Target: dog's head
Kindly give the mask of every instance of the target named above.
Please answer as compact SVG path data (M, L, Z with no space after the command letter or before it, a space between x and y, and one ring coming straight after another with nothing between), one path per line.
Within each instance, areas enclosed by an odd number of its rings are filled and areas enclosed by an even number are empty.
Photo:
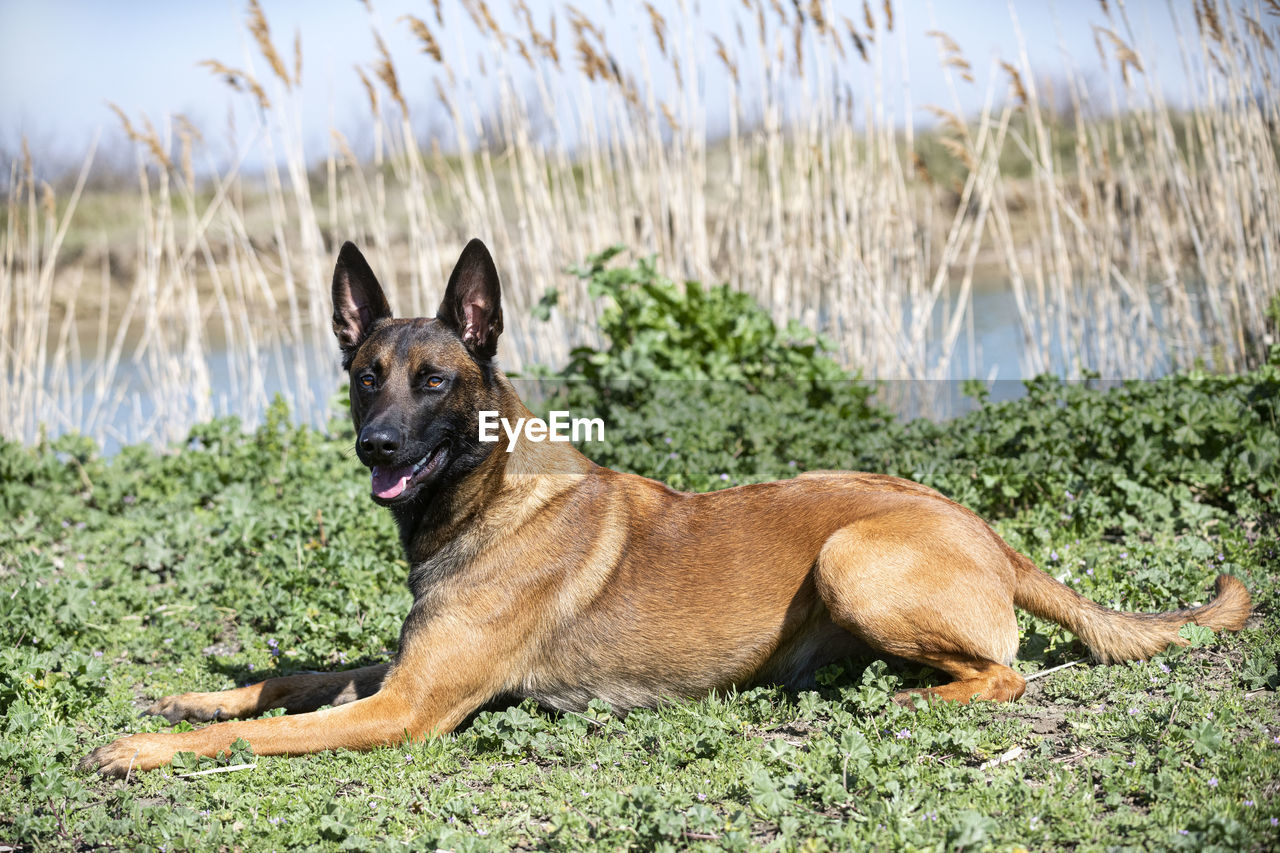
M350 380L351 413L356 432L356 454L371 471L371 492L376 503L398 507L435 493L460 480L481 463L493 446L478 441L478 412L497 409L499 393L493 361L502 325L499 278L492 257L482 242L474 239L464 249L448 281L436 318L394 319L382 289L360 251L349 241L340 250L333 278L333 327Z

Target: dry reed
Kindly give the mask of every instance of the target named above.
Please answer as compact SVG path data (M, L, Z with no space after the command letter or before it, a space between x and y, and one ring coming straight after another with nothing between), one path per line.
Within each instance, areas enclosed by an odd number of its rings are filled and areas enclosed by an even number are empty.
M29 442L42 430L80 429L110 441L174 440L210 414L235 413L253 424L277 389L304 419L322 423L337 372L329 351L327 269L342 239L361 241L402 313L425 314L464 239L479 234L492 245L507 277L507 366L559 365L572 345L595 342L596 303L563 274L563 267L613 242L658 255L674 275L728 283L755 296L780 320L796 317L836 341L843 362L874 379L946 379L977 368L972 293L982 274L1007 278L1018 311L1024 372L1145 376L1199 362L1230 371L1257 362L1272 338L1280 272L1277 65L1273 0L1252 14L1225 3L1197 0L1179 43L1195 107L1176 110L1148 74L1123 4L1103 4L1096 36L1101 59L1121 73L1096 94L1072 73L1051 93L1033 71L1023 40L991 67L1008 86L1005 100L991 83L983 110L966 118L955 105L928 107L941 126L925 134L892 118L914 111L908 95L889 96L886 77L905 56L893 5L864 3L857 23L828 1L746 0L733 32L704 33L696 18L667 16L645 3L650 42L639 47L637 67L623 68L609 43L624 36L572 4L536 13L522 0L512 3L516 31L504 32L485 0L466 0L462 16L433 2L434 29L415 15L401 18L431 61L443 132L424 140L408 118L436 107L408 97L382 34L375 28L376 55L355 69L368 95L373 150L362 160L336 130L320 163L305 149L296 98L302 83L302 43L295 35L291 74L258 2L249 2L248 30L273 75L266 79L211 59L201 63L258 105L255 142L197 188L193 160L205 142L188 121L137 124L115 110L138 151L136 262L119 298L104 248L99 269L59 258L93 156L65 204L42 192L29 158L11 163L0 271L0 434ZM729 125L721 136L687 69L724 68ZM952 88L973 83L973 69L955 40L936 29L942 72ZM497 102L469 97L478 38ZM551 286L564 291L549 321L532 320L533 307ZM250 150L265 164L261 180L241 175ZM870 79L866 97L848 91L855 70ZM564 37L576 63L561 63Z

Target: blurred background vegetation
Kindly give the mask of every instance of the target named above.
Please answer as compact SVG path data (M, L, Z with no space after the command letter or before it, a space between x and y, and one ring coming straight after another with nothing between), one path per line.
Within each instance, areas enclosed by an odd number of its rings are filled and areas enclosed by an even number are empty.
M280 34L256 0L245 7L245 61L191 55L236 98L224 147L186 115L114 111L127 150L90 150L69 174L52 151L21 142L8 151L0 229L0 432L30 442L42 431L83 431L108 445L180 439L191 425L227 413L256 425L276 392L302 421L323 425L338 376L330 339L328 281L336 246L350 238L365 248L400 314L430 314L460 245L478 235L492 247L507 285L503 365L519 373L564 366L576 347L601 345L604 301L565 269L608 246L623 245L678 280L693 279L751 297L777 325L795 321L822 338L837 365L881 384L882 403L919 412L956 394L918 389L966 378L1066 377L1149 378L1196 366L1229 373L1260 364L1276 333L1280 199L1277 10L1273 3L1134 4L1074 5L1062 14L1090 21L1088 55L1033 56L1015 3L992 22L1014 34L982 72L960 44L913 8L749 0L712 13L676 4L629 7L644 29L617 26L607 10L463 0L384 20L373 5L348 9L351 28L371 28L373 55L350 58L369 110L357 140L333 124L318 142L301 35ZM914 103L907 46L926 40L938 63L916 91L951 93L947 103ZM404 86L408 66L429 68L429 85ZM1154 74L1145 44L1157 30L1162 71Z

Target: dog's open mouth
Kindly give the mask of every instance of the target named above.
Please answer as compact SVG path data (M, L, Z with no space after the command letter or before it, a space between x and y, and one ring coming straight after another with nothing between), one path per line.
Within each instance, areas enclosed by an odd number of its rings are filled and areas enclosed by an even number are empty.
M374 497L384 500L392 500L401 496L411 486L424 480L441 467L447 454L448 442L443 442L427 455L414 464L401 467L373 466L371 470L371 490Z

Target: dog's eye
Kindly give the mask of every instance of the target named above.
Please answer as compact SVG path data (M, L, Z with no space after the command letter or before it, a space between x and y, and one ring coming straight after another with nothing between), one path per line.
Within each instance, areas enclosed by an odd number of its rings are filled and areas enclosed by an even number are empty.
M426 386L433 389L441 386L444 381L443 377L436 375L429 376L426 381Z
M366 388L372 388L375 383L375 377L371 374L365 374L360 377L360 384Z

